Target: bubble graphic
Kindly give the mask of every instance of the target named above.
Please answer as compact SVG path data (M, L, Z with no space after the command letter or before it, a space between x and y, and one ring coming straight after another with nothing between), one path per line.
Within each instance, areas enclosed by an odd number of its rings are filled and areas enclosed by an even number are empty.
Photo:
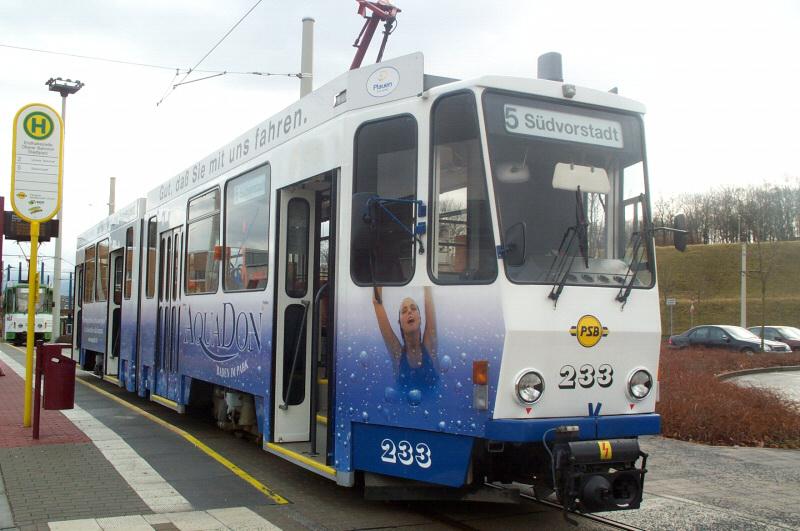
M396 390L394 388L390 387L386 387L385 389L384 396L385 401L391 403L395 402L397 400L398 394Z
M467 356L467 353L462 351L460 355L462 360L466 360Z
M367 411L363 411L361 417L364 422L368 422L369 418L369 415Z
M438 423L438 427L439 431L444 431L446 427L446 425L445 421L441 421Z
M422 399L422 392L418 389L413 389L408 392L408 402L413 406L418 406Z
M355 380L356 376L355 372L350 374L350 379L353 380Z
M368 366L368 355L366 351L362 350L359 355L359 361L364 367Z
M452 367L452 360L449 355L444 355L440 361L440 366L442 374L443 373L447 373Z
M457 381L455 386L457 390L461 390L463 386L461 382L459 381Z

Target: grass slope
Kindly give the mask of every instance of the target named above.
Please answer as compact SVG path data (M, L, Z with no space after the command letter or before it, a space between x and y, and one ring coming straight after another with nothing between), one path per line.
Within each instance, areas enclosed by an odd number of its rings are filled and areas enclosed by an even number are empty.
M679 303L673 309L673 328L675 333L683 332L693 324L740 324L739 312L741 244L690 245L685 253L680 253L671 247L657 247L657 256L663 335L669 335L669 311L665 303L666 297L675 297ZM800 240L761 244L761 253L765 270L769 271L766 294L766 324L778 324L800 327ZM756 273L761 267L758 246L751 243L748 247L747 266L749 272L747 283L747 325L754 326L761 324L761 283ZM689 311L693 299L695 308L693 319Z

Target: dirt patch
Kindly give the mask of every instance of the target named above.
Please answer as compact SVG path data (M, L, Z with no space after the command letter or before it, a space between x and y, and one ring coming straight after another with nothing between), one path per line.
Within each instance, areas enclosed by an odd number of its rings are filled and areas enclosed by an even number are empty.
M676 439L720 445L731 445L784 448L800 448L800 407L767 390L739 386L732 382L719 380L716 375L724 372L761 367L800 365L800 353L784 354L759 354L751 355L714 349L694 348L675 350L662 347L659 375L660 385L660 400L656 411L662 415L662 435Z

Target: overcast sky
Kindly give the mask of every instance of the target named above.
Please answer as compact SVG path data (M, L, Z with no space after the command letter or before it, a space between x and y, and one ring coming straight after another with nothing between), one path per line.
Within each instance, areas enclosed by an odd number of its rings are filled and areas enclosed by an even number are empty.
M397 0L402 10L396 32L390 37L386 58L423 51L426 72L464 79L489 74L535 77L537 56L550 50L563 53L566 81L603 90L618 86L621 94L644 103L651 188L656 196L762 182L782 183L800 177L800 109L797 29L800 25L800 2L599 2ZM76 236L107 213L108 177L117 177L117 204L120 208L292 102L299 96L298 79L229 75L180 87L156 107L175 79L173 70L121 65L0 47L0 169L0 194L9 196L12 119L19 107L35 101L61 110L61 99L43 84L50 77L79 79L87 85L68 100L66 122L64 259L73 262ZM0 44L174 67L193 67L256 0L25 0L0 2ZM199 68L203 69L298 73L302 16L315 17L315 88L348 69L353 54L352 43L362 24L352 0L263 1ZM17 264L18 245L6 242L7 263ZM366 58L373 62L377 47L373 47ZM51 246L44 245L41 253L52 254Z

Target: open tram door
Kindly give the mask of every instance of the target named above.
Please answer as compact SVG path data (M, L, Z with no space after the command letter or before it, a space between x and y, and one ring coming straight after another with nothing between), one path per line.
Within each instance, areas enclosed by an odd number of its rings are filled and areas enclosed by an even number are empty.
M334 240L335 186L337 171L330 171L288 188L279 191L278 236L276 266L276 314L273 392L273 418L272 443L265 445L269 451L280 445L284 457L293 453L313 458L312 470L331 476L336 473L326 465L327 458L328 376L331 366L334 283Z
M118 384L120 343L123 278L123 249L121 248L112 252L109 259L111 268L111 275L109 275L109 288L107 292L111 295L108 302L107 315L108 330L106 336L106 342L103 377Z

